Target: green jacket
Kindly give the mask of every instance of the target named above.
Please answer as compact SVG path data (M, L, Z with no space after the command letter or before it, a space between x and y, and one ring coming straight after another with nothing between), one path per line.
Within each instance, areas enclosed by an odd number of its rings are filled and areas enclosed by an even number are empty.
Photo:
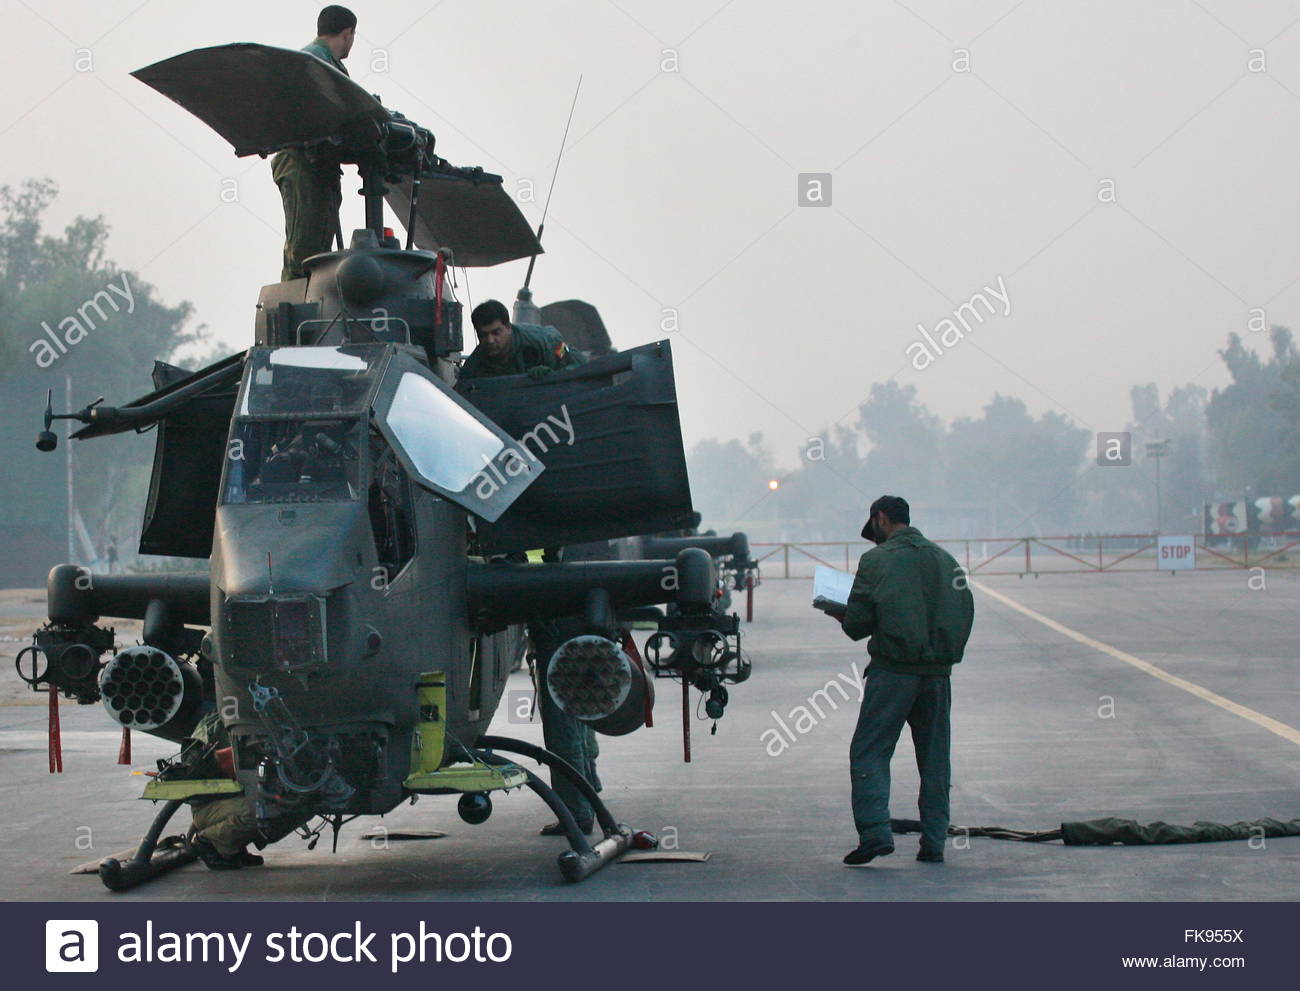
M336 58L328 46L318 37L300 50L311 54L330 65L345 75L350 75L342 61Z
M277 153L272 160L272 178L278 183L291 174L306 174L313 173L330 177L341 174L338 161L329 148L318 147L314 149L288 148ZM342 61L336 58L327 46L318 38L301 49L333 67L345 75L350 75Z
M872 666L897 673L946 676L961 659L973 624L973 597L964 571L951 555L927 539L915 527L907 526L895 532L882 544L862 555L842 623L843 632L856 641L869 636L868 650Z
M512 346L510 354L498 361L490 358L482 345L477 346L463 364L459 376L460 380L506 375L521 374L534 367L543 366L556 370L585 364L587 359L582 352L569 348L555 327L526 324L512 324Z

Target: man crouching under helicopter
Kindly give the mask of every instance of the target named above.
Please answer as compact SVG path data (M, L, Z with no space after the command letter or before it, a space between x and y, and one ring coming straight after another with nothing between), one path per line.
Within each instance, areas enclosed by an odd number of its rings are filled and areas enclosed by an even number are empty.
M538 381L555 370L586 364L586 357L569 347L554 327L512 323L504 303L489 299L475 307L470 317L480 343L461 367L461 380L523 373ZM581 617L563 617L529 624L529 637L537 661L535 689L542 720L545 747L572 765L598 793L602 788L595 769L599 750L594 731L583 722L563 712L544 688L546 669L554 653L564 641L583 632ZM594 811L582 793L562 775L552 772L552 788L568 808L582 832L589 833L594 829ZM565 835L559 822L542 827L542 835ZM563 556L563 548L546 550L545 561L559 561Z
M272 828L259 821L248 797L242 794L193 802L193 822L189 842L200 859L210 870L229 870L263 865L264 859L246 849L250 843L260 849L285 837L301 823L296 819L284 819ZM222 757L230 753L230 739L219 714L214 710L205 715L191 733L180 762L186 777L214 777L231 776L229 767L223 766Z

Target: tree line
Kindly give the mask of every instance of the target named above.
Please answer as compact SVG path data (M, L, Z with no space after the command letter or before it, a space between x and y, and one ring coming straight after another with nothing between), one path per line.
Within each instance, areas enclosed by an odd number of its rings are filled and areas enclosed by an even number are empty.
M68 500L66 427L62 421L54 427L62 442L54 454L39 453L33 445L49 391L56 412L65 410L70 382L73 408L80 408L101 395L116 404L150 391L153 362L205 343L206 328L188 329L193 313L189 303L165 304L154 287L112 261L107 255L108 228L102 217L77 217L59 233L46 231L46 215L58 192L50 181L29 180L16 187L0 187L0 420L6 427L0 434L0 506L4 506L0 521L0 584L40 585L51 565L68 559ZM78 564L104 558L111 542L123 560L134 555L147 494L153 449L152 438L129 435L73 444L74 540Z
M1146 445L1168 440L1158 471L1161 530L1167 533L1199 533L1204 503L1300 494L1300 356L1290 330L1275 325L1262 354L1234 333L1219 354L1231 378L1228 384L1212 391L1191 383L1162 395L1152 382L1131 387L1126 462L1098 463L1098 436L1055 411L1033 416L1022 399L996 394L978 415L945 423L922 403L915 387L891 381L874 384L852 420L809 439L794 470L778 467L761 433L744 440L705 439L692 446L688 458L694 502L710 526L745 529L757 540L855 540L871 500L883 493L904 495L913 504L918 524L937 537L1152 533L1157 522L1157 465Z
M1131 388L1131 465L1099 467L1094 434L1054 411L1034 417L1020 398L997 395L976 415L945 423L922 403L915 388L892 381L874 384L848 424L838 424L807 440L796 469L778 467L764 438L701 440L688 453L693 496L708 525L749 530L754 539L839 540L856 538L868 502L884 492L906 495L935 537L1151 532L1155 524L1155 465L1145 452L1148 441L1169 440L1169 452L1160 465L1164 531L1199 531L1199 507L1207 501L1300 494L1300 357L1289 329L1273 327L1266 348L1255 349L1234 333L1219 353L1231 382L1212 392L1194 384L1175 388L1164 397L1149 383ZM116 403L150 391L153 361L205 350L191 366L216 358L204 326L192 327L191 305L163 303L156 288L107 257L108 228L102 217L77 217L57 234L47 231L46 215L58 192L50 181L33 180L0 189L0 421L8 425L0 435L1 584L40 584L50 564L68 559L68 497L66 444L55 455L39 454L33 444L48 390L62 411L70 382L74 408L102 395ZM102 562L111 543L124 561L134 556L149 482L153 438L128 435L73 446L74 560Z

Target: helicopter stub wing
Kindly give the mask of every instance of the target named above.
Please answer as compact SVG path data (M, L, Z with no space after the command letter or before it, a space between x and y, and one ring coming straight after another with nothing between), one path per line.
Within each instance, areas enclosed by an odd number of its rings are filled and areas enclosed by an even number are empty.
M541 245L513 198L504 190L500 176L455 170L446 172L429 172L423 176L418 196L413 233L415 246L432 251L445 247L452 249L455 264L464 267L486 267L543 253ZM410 177L404 177L389 186L385 199L403 225L409 221L413 186Z
M364 120L387 121L390 115L377 99L347 76L309 53L250 43L239 43L193 50L134 71L132 75L195 115L233 145L237 156L269 153L288 146L328 139Z

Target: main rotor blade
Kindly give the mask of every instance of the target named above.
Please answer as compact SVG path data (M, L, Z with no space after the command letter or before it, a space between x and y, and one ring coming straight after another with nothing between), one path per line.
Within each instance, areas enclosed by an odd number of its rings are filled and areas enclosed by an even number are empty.
M455 266L485 267L541 253L542 249L531 227L514 200L503 188L500 177L484 173L471 176L433 172L422 177L414 225L414 242L417 247L435 251L443 246L453 249ZM390 184L386 199L402 224L406 224L410 211L412 184L408 176Z
M309 53L249 43L239 43L194 50L137 70L131 74L189 111L233 145L237 156L269 153L285 147L334 137L363 120L386 121L389 115L377 99L344 74Z

